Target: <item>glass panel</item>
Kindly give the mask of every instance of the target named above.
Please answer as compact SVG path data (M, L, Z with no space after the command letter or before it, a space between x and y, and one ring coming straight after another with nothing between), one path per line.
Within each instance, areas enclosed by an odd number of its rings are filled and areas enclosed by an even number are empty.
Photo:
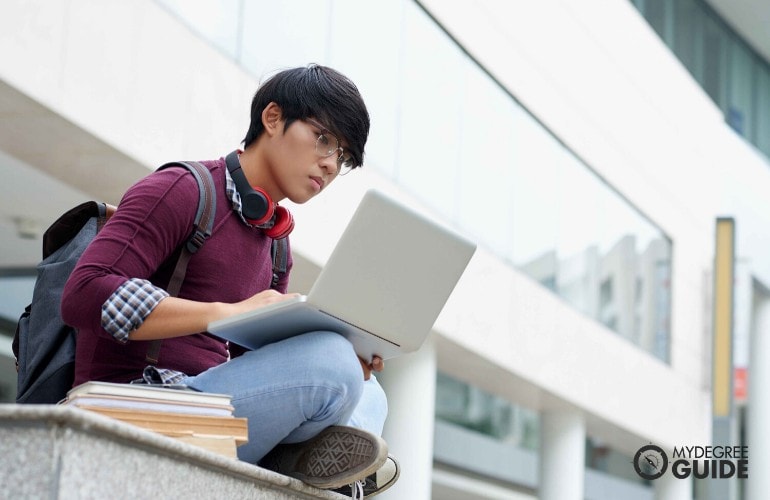
M15 403L17 379L16 373L15 360L12 355L11 347L12 337L0 334L0 404L5 403Z
M600 471L629 482L645 485L646 481L641 478L629 464L633 464L633 458L608 446L601 441L591 437L586 438L586 467L589 469Z
M679 0L674 7L675 16L673 44L674 46L674 51L678 54L679 58L692 74L700 81L699 74L699 65L697 59L698 54L696 50L696 40L699 34L698 18L697 15L700 11L694 4L692 0Z
M599 292L598 309L595 316L603 323L634 343L663 360L668 360L669 315L670 241L646 221L637 211L627 204L615 192L604 190L599 196L598 212L602 214L598 242L598 272Z
M242 17L243 31L240 52L242 65L258 78L262 79L281 69L302 66L312 63L326 64L328 59L328 44L330 24L330 0L294 0L290 2L279 1L267 2L244 1Z
M560 145L530 116L521 111L513 116L517 118L512 133L513 165L515 180L512 196L515 204L513 221L514 235L514 247L509 256L511 261L534 279L552 290L556 291L556 253L559 225L559 197L555 191L555 183L560 182L562 166Z
M708 17L704 23L704 33L702 42L704 58L703 63L702 83L704 88L709 95L720 108L724 108L724 104L726 97L726 86L725 82L726 78L726 40L718 24L712 18Z
M513 226L512 222L516 200L513 194L515 181L513 135L516 120L524 114L511 98L468 58L463 61L464 86L462 104L462 116L460 150L459 187L453 191L459 207L458 221L470 233L500 254L508 255L513 249Z
M439 372L437 376L435 410L437 419L492 437L502 442L527 449L536 450L539 446L539 417L538 413L513 404L501 398Z
M0 403L15 403L17 374L12 348L12 341L19 318L27 305L31 302L34 285L37 275L36 269L12 269L8 270L0 269Z
M733 40L728 43L728 66L729 72L726 116L728 124L737 132L747 138L752 138L752 107L753 73L754 68L752 55L743 44Z
M171 12L182 19L189 26L203 37L207 39L215 46L234 59L238 59L238 46L240 35L240 19L242 4L242 0L158 0L160 4L164 6Z
M704 2L691 0L630 0L653 28L689 70L723 112L727 123L736 131L766 154L770 153L767 110L767 97L770 92L770 82L766 76L770 63L757 53L710 8Z
M396 177L399 182L417 194L430 205L453 218L456 214L455 206L461 136L461 106L463 91L463 64L464 56L456 46L449 43L444 33L422 11L410 3L407 7L407 15L404 28L405 45L411 48L403 54L403 78L399 88L401 92L399 150Z
M379 2L372 0L335 0L333 4L332 27L330 34L330 65L351 78L359 89L367 105L371 120L371 129L366 148L367 157L373 161L371 165L365 160L366 167L374 167L388 175L396 175L396 153L398 149L398 101L402 78L399 47L402 41L402 26L404 14L404 1ZM376 19L378 22L363 22L367 19Z
M770 159L770 66L764 65L759 68L757 79L757 97L756 101L757 125L756 135L758 148Z
M644 7L643 14L653 28L666 43L670 45L673 37L671 30L673 23L673 6L671 2L667 0L644 0Z
M24 309L31 302L35 279L37 278L37 272L33 269L29 269L29 275L14 275L12 276L4 275L2 270L0 270L0 318L15 325Z
M556 249L557 261L557 293L577 309L593 317L598 319L596 304L597 282L600 260L599 237L601 228L604 224L604 214L600 209L600 200L605 195L606 187L601 185L593 173L589 171L565 150L560 148L564 152L559 156L562 165L561 174L556 183L556 195L559 202L559 230Z

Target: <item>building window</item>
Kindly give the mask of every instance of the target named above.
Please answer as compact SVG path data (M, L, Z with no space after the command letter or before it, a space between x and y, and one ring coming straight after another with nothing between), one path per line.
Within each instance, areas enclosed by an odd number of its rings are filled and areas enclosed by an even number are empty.
M633 4L722 111L726 122L730 127L770 158L770 70L770 63L754 50L703 0L631 0Z

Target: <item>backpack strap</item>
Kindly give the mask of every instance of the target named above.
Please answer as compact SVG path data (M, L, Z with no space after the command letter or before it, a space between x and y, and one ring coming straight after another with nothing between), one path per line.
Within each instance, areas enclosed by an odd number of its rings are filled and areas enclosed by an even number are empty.
M273 271L271 284L271 288L275 289L282 275L286 274L288 263L288 238L283 238L279 239L273 240L271 250L273 266Z
M181 252L176 264L167 288L169 295L175 297L179 294L186 272L190 258L199 250L212 233L216 207L216 192L211 172L199 162L173 162L162 165L158 170L174 167L184 167L194 176L199 188L199 200L192 233L183 245ZM160 352L162 340L155 340L150 342L145 360L152 365L157 364Z
M201 248L204 243L212 234L216 204L216 194L213 179L209 170L199 162L176 162L163 165L158 170L176 166L186 167L193 175L198 185L200 195L192 233L183 246L182 250L169 283L167 290L171 296L177 296L184 280L189 259Z

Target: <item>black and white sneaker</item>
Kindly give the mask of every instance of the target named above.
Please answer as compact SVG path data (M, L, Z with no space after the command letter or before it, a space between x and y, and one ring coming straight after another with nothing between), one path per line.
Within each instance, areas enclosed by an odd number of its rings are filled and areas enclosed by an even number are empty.
M260 461L258 465L267 469L296 478L310 485L324 489L335 489L364 479L373 474L385 464L387 457L387 445L383 439L378 436L357 428L344 426L332 426L325 429L315 437L302 443L278 445Z
M394 484L398 480L400 473L400 468L398 462L389 454L384 464L374 473L359 481L334 490L336 492L350 497L355 500L370 498L386 490Z

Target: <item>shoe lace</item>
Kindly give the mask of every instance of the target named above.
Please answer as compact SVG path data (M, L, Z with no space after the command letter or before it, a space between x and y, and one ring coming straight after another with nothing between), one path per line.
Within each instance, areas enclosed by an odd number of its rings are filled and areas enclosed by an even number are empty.
M364 481L360 480L350 484L351 490L351 500L364 500Z

